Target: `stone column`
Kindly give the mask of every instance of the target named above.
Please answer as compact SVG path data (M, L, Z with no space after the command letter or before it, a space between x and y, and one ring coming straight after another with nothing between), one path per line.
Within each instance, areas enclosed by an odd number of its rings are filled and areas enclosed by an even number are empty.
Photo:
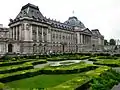
M42 42L44 42L44 37L43 32L44 30L42 26Z
M85 37L83 33L83 44L85 44Z
M38 25L37 28L37 34L36 39L37 37L37 42L39 42L39 38L38 31Z
M22 29L20 24L19 29L19 40L21 40L21 33Z
M81 33L81 44L83 44L83 35Z
M84 42L86 45L86 36L84 34L84 38L85 42Z
M18 26L16 26L16 41L18 38L17 39L18 34Z
M29 40L32 41L33 41L32 36L33 38L32 33L32 23L30 26L30 36Z
M14 33L15 27L13 27L12 31L13 29L13 41L15 38L15 31Z
M81 34L77 33L77 40L78 38L77 42L79 43L76 44L80 44L80 35Z
M81 43L81 33L80 35L80 45Z

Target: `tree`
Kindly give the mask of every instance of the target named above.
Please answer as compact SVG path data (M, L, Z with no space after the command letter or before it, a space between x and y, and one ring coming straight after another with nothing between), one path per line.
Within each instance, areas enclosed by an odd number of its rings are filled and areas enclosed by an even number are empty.
M104 45L108 45L108 42L105 38L104 43Z
M110 39L109 44L112 45L116 45L116 41L114 39Z

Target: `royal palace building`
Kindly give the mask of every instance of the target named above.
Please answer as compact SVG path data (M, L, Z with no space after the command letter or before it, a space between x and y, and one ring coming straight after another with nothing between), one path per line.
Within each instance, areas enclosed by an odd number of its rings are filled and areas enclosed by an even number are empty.
M97 50L102 50L103 48L104 43L104 38L101 34L98 29L90 30L87 28L85 26L81 21L79 21L77 17L73 16L68 18L68 20L63 23L62 23L58 21L54 20L44 17L37 6L28 3L27 5L23 6L20 12L16 17L15 19L10 19L9 28L6 28L0 27L1 36L0 39L0 47L1 45L0 52L2 54L8 53L23 54L39 54L58 53L62 53L79 52L83 52Z

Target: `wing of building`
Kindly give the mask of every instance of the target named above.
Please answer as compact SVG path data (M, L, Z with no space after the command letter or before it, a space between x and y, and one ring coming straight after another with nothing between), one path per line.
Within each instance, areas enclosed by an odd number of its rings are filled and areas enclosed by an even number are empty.
M3 53L10 53L29 54L37 54L54 53L58 53L67 52L65 53L74 52L79 52L96 50L100 50L102 49L104 37L101 35L98 29L92 30L92 31L85 27L85 26L77 17L73 16L68 18L68 20L63 23L59 22L55 20L50 19L43 16L38 7L32 4L28 3L28 4L22 7L20 12L16 17L14 20L10 19L9 28L9 36L7 41L5 41L6 45L6 51Z

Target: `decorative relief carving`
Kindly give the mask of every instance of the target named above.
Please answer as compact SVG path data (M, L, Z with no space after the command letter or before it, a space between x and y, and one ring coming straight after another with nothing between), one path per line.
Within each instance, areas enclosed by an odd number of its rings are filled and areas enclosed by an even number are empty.
M30 30L30 24L26 24L26 30Z

